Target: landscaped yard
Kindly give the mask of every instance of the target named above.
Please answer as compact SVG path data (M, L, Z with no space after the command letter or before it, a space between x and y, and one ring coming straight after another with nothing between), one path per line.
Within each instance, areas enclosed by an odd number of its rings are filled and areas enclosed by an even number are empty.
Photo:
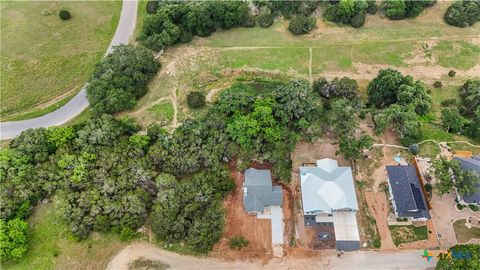
M473 226L469 228L465 225L466 221L465 219L461 219L454 222L453 225L457 242L461 243L465 243L472 239L480 239L480 228L478 227Z
M73 239L69 231L69 227L63 219L62 215L57 209L55 203L40 203L35 209L34 213L28 220L31 227L31 236L29 249L23 259L18 263L11 262L2 264L2 269L24 269L28 270L35 269L105 269L111 256L122 247L127 244L121 242L116 235L108 234L93 233L91 237L79 242Z
M398 246L403 243L405 243L428 239L428 235L429 233L427 227L428 226L419 226L417 227L413 225L408 225L410 226L389 226L393 241L396 246Z
M91 1L87 2L67 1L58 2L48 1L1 1L1 65L2 73L1 80L2 98L0 116L2 121L23 119L38 116L52 111L63 104L81 88L92 71L96 62L104 55L117 26L122 3L118 1ZM62 9L67 9L73 17L67 21L62 21L57 14Z

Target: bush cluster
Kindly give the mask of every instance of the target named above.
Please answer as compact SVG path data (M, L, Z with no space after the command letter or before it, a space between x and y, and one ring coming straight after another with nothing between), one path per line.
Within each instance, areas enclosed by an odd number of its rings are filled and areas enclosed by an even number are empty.
M420 1L414 0L383 0L381 7L382 13L387 17L392 20L398 20L408 18L412 18L418 16L422 12L425 7L433 6L436 2L436 0L424 0Z
M315 18L309 17L303 16L305 15L298 15L296 16L295 16L291 19L289 24L288 29L291 33L298 35L306 34L313 30L316 26L316 22Z
M100 115L106 113L110 114L124 110L133 108L139 98L143 96L147 91L147 84L151 78L155 75L160 67L160 64L156 61L151 53L147 49L128 45L121 45L114 48L113 52L108 55L96 66L92 76L89 81L86 89L91 111L96 115Z
M370 6L375 5L375 3L370 4L365 0L360 0L356 1L352 0L340 0L338 3L330 4L327 7L324 13L324 17L328 20L340 24L347 24L357 28L363 26L365 19L365 14ZM373 11L374 7L371 7L370 11Z
M203 107L205 104L205 95L202 93L198 91L192 91L194 92L190 92L187 97L187 103L189 107L194 109Z
M444 15L445 22L451 25L459 27L465 27L470 26L474 24L480 20L480 1L476 0L460 0L455 2L449 7Z

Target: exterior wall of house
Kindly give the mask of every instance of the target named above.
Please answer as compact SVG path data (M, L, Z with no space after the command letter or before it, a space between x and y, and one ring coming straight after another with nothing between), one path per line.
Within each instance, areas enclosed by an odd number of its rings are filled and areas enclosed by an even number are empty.
M393 193L392 192L392 188L390 184L390 180L388 179L387 181L389 189L390 200L392 204L396 218L399 218L396 205L394 199Z

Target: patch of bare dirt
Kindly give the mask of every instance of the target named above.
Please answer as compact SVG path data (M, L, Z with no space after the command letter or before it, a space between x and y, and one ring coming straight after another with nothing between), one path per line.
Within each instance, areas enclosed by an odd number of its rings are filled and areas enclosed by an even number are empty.
M243 186L244 174L237 171L234 160L230 165L231 176L234 180L236 185L236 190L226 198L223 203L226 213L226 221L225 232L221 240L214 246L213 250L210 254L211 256L228 260L233 260L238 259L249 260L253 259L262 261L264 263L268 262L272 257L271 221L268 219L257 219L255 215L250 215L246 214L243 205ZM250 242L247 247L237 251L229 248L228 243L228 239L237 236L243 236Z
M366 202L367 200L368 207L376 222L381 241L381 250L392 250L397 249L393 242L388 226L387 220L390 207L384 192L365 192Z

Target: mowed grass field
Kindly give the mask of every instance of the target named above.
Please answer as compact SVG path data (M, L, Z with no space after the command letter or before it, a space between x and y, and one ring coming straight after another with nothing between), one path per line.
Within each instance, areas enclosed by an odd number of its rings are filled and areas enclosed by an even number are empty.
M219 31L206 38L195 38L191 43L178 45L169 48L161 55L162 70L152 82L148 93L140 102L132 114L144 124L157 118L151 112L158 108L152 108L161 98L169 98L176 102L178 109L178 121L188 117L193 118L201 116L201 112L189 109L183 97L190 91L201 91L214 100L218 93L239 78L261 76L300 77L311 81L321 76L329 78L348 76L359 81L361 95L365 98L368 82L375 77L380 69L392 67L407 75L425 81L430 90L434 103L433 110L424 121L423 129L425 139L451 140L467 138L447 133L438 126L442 101L451 98L458 98L458 90L467 78L480 77L480 24L465 28L452 27L443 22L443 15L450 3L440 2L433 7L426 9L420 16L414 19L395 21L380 18L378 15L368 15L366 23L362 28L342 27L325 22L320 17L317 21L317 29L308 35L296 36L287 31L288 21L278 18L270 28L239 28ZM435 90L432 85L435 80L441 80L445 87ZM455 70L458 74L452 78L447 75L450 70ZM158 118L158 124L165 124L165 118Z
M2 264L2 269L28 270L39 269L105 269L111 257L124 246L128 244L120 241L118 236L111 234L94 233L88 238L82 241L78 241L73 238L69 232L68 226L54 201L50 203L36 205L34 213L30 216L28 220L31 232L30 237L29 248L24 258L18 262L10 262Z
M1 11L1 103L0 116L2 121L19 119L37 116L38 112L46 113L55 109L66 98L70 97L81 88L93 70L95 64L104 54L112 38L117 26L122 5L121 1L12 1L0 1ZM58 12L63 9L68 10L73 17L67 21L60 20Z

